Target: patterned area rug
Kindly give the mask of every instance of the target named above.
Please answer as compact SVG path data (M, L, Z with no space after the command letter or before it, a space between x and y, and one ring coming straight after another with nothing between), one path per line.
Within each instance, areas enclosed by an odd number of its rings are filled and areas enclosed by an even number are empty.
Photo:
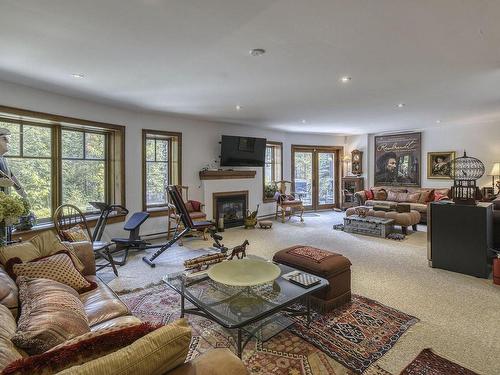
M302 320L297 320L296 324L265 342L253 340L245 347L242 358L250 372L254 374L296 375L343 374L353 375L362 371L367 375L391 375L377 366L372 364L393 346L402 333L418 320L410 316L363 297L354 296L353 301L337 311L326 316L314 315L315 320L311 325L311 331L307 330ZM180 316L180 296L164 284L161 284L119 295L135 315L144 321L167 324ZM228 347L234 351L234 338L232 334L214 322L195 315L187 315L193 330L193 338L187 360L189 360L213 348ZM323 329L324 340L319 340L319 329Z
M322 315L315 312L312 322L308 328L304 318L298 318L296 323L289 330L311 343L336 360L357 373L361 373L393 347L396 342L409 327L416 323L418 319L369 299L361 296L353 295L351 303L346 304L330 313Z
M478 375L478 374L444 358L432 352L431 349L424 349L401 373L401 375L440 375L444 374L463 375Z

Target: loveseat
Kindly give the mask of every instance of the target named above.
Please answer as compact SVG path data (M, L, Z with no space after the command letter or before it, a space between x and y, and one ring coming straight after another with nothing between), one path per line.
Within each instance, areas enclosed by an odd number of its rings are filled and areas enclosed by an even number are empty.
M420 188L381 186L379 187L373 187L368 190L359 191L354 194L356 206L367 206L371 207L377 205L382 205L394 210L400 204L409 204L411 210L419 211L421 218L421 222L424 223L427 221L427 211L428 203L437 200L450 199L451 195L451 189L447 188Z
M89 361L81 361L74 366L57 373L62 374L159 374L183 375L210 374L214 375L233 374L246 374L247 372L242 362L227 349L214 349L198 357L191 362L183 363L188 351L191 338L191 330L186 320L182 319L175 322L153 330L125 347L105 354L93 353ZM9 276L4 267L10 258L19 257L25 262L54 253L62 246L53 232L47 231L30 241L1 248L0 249L0 372L12 362L29 356L13 344L11 340L16 331L17 319L20 314L19 292L17 283ZM88 319L91 333L108 330L113 327L141 324L140 320L132 315L127 307L115 294L111 289L96 276L95 262L91 244L87 242L71 243L71 254L77 257L81 263L82 273L88 281L97 283L97 288L79 295Z

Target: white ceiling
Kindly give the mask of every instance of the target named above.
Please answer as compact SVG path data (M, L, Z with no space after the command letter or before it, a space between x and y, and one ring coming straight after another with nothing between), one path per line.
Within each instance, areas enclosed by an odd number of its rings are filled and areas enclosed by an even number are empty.
M67 95L144 111L157 111L290 131L341 133L360 133L435 126L438 119L443 124L473 123L500 120L500 0L134 0L0 0L0 79ZM262 57L248 56L251 48L265 48L268 52ZM338 79L346 74L353 77L349 84L341 84ZM85 79L72 78L71 73L84 73ZM401 110L396 105L401 102L407 104ZM236 112L236 104L244 108Z

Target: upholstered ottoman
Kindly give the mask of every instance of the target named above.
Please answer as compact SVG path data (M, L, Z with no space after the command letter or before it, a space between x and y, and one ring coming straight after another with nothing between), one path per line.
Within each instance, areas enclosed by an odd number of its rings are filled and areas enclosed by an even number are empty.
M407 234L407 228L411 226L413 231L417 231L417 225L421 219L421 215L418 211L414 210L410 210L410 212L404 212L388 211L390 212L382 211L376 211L371 209L367 212L367 216L372 216L382 218L391 219L395 220L394 224L401 226L403 234ZM357 214L355 208L348 208L346 211L346 217Z
M324 278L329 281L329 286L316 292L311 295L311 302L312 306L321 312L327 312L351 300L351 273L350 269L351 263L349 259L339 254L308 246L302 245L298 245L278 251L274 256L273 260L278 263L286 265Z

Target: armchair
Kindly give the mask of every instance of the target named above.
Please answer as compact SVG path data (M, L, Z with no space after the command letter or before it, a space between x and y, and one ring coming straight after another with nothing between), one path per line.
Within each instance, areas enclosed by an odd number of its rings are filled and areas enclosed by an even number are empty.
M303 222L303 218L304 208L301 198L300 194L291 191L292 181L282 180L280 181L275 181L276 189L275 199L277 203L276 208L275 217L276 221L280 215L282 223L284 224L287 213L289 216L289 221L292 216L296 216L300 217L300 221Z

